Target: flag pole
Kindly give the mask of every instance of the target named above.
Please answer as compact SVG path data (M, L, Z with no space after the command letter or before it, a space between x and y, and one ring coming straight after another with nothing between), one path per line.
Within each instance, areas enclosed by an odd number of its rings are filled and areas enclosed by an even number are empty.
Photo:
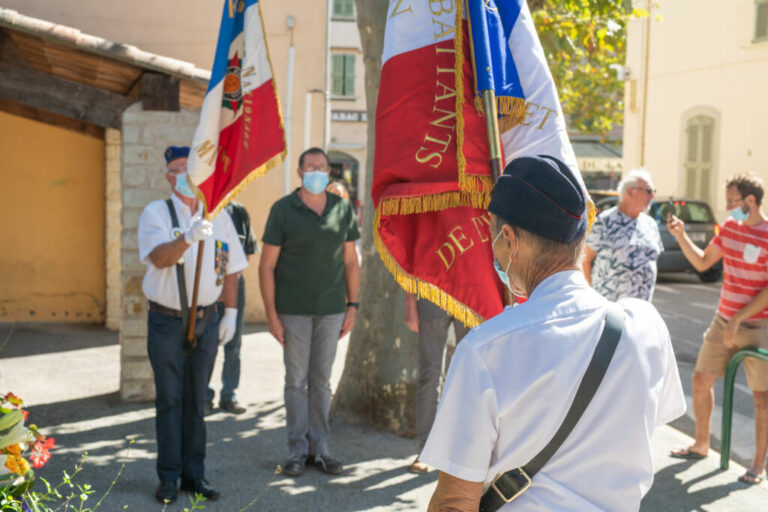
M190 309L190 314L187 335L187 340L193 347L197 347L197 341L195 338L196 313L198 300L199 284L203 257L204 255L205 239L199 241L197 255L193 290L192 303ZM203 210L203 218L208 220L208 214L205 206L205 202L201 201L201 203Z
M489 146L489 156L491 165L492 179L493 183L496 183L503 172L502 154L501 147L496 98L493 89L482 91L482 95Z

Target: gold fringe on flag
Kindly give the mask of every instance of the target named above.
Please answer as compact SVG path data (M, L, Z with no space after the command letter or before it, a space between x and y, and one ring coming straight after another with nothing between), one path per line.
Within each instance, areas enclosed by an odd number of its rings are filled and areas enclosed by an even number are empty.
M498 114L503 117L499 117L499 128L501 133L517 126L525 120L526 114L526 103L523 98L502 96L496 96Z
M373 225L374 241L381 259L387 269L393 276L398 285L407 292L428 300L462 322L466 327L475 327L485 320L470 308L431 283L421 280L406 272L397 262L385 246L379 234L382 205L376 209Z
M439 194L435 194L413 197L400 197L385 199L381 200L379 208L384 216L416 214L439 211L459 207L466 207L470 206L477 209L487 209L489 201L489 195L481 193L473 192L452 191Z
M465 103L464 96L465 92L463 67L465 62L463 48L464 39L463 34L463 16L464 0L457 0L456 5L456 25L454 41L455 65L456 110L457 116L457 136L456 140L458 173L458 185L463 192L478 193L484 196L482 203L486 205L490 202L490 193L493 187L491 176L466 174L467 161L463 151L464 139L464 107ZM480 101L481 109L477 111L482 112L482 101ZM475 108L477 109L478 105L476 97ZM479 200L472 204L480 204Z

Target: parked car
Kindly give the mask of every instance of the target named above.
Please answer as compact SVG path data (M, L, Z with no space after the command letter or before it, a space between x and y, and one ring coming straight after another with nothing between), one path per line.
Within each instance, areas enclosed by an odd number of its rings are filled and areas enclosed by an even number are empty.
M717 282L722 276L722 259L705 272L697 272L684 256L677 242L667 229L666 222L668 213L672 213L685 222L685 227L689 237L698 247L704 249L719 231L720 227L716 222L710 207L706 202L696 199L664 197L657 197L651 202L648 214L657 221L664 249L657 262L658 272L695 272L703 283ZM600 212L618 204L620 198L616 196L602 198L596 202L596 209Z
M618 191L612 190L589 190L588 192L592 200L595 204L596 208L596 214L599 215L603 210L611 207L612 206L607 206L602 209L600 205L604 204L607 205L611 203L610 201L604 202L605 199L613 199L616 201L612 204L617 204L619 195Z

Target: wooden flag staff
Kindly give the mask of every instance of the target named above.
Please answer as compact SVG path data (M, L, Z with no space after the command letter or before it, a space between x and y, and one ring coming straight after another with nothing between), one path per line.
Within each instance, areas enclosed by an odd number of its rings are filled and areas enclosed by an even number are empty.
M193 290L192 301L190 312L189 323L187 333L187 340L193 347L197 347L197 341L195 337L195 330L197 306L199 287L200 276L204 254L205 240L200 240L198 246ZM203 219L210 220L205 206L205 202L201 201L201 204L203 208Z
M189 324L187 334L187 339L193 347L197 347L197 341L195 337L195 329L199 283L204 252L205 241L201 240L198 245L198 249L194 281L192 300L190 311Z

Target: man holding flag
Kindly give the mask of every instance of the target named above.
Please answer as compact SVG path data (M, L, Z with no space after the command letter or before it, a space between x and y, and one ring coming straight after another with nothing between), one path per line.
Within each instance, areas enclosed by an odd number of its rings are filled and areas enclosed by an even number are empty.
M147 209L146 243L141 243L142 229L139 234L142 259L161 270L149 284L161 288L168 301L158 303L165 310L153 312L162 315L155 330L162 334L166 344L153 343L150 325L150 359L155 345L159 353L153 362L158 396L158 471L161 483L156 495L159 501L173 501L176 497L176 479L182 477L182 489L202 494L209 499L217 499L218 493L204 480L205 432L203 415L208 383L216 351L216 311L209 311L222 293L226 308L218 341L228 341L234 335L236 319L237 273L248 265L230 216L220 210L249 183L279 163L285 154L285 136L269 58L258 0L224 0L222 17L212 73L191 148L168 148L166 158L169 163L167 178L174 190L174 196L167 205L152 203ZM189 289L186 283L193 283L188 315L184 315L185 303L170 291ZM175 343L179 331L186 333L184 350L180 339ZM163 373L161 365L169 365L171 371ZM169 439L161 438L167 430L171 432Z
M189 186L187 172L188 147L169 146L164 153L167 164L165 176L173 191L170 199L154 201L147 206L140 217L138 235L140 259L148 266L143 282L143 291L149 302L148 323L148 352L154 375L156 400L157 470L160 483L155 495L161 503L176 501L177 483L180 476L182 490L198 493L210 500L216 500L219 494L204 478L204 463L206 448L206 430L203 418L208 385L218 345L231 339L236 331L237 305L237 276L248 264L230 216L225 211L210 222L203 218L202 205ZM195 306L187 292L194 278L196 261L202 257L199 294ZM188 320L195 317L197 331L194 343L185 345ZM222 320L218 318L217 303L220 297L224 300L225 310ZM200 251L199 242L206 242Z

